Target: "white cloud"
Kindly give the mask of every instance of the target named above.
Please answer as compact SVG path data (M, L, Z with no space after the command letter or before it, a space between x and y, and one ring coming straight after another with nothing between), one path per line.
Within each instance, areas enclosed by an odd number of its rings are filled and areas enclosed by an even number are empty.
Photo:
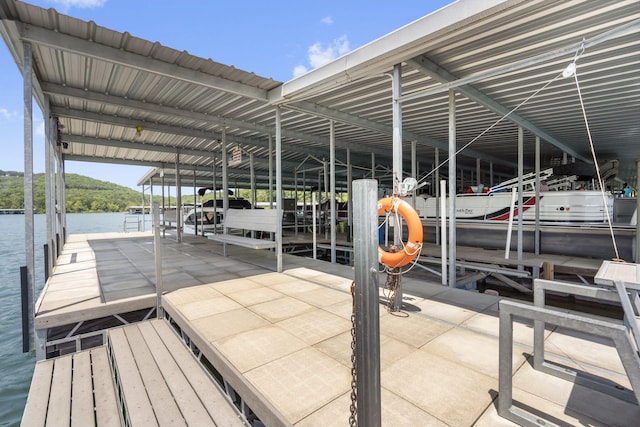
M35 134L39 136L43 136L44 138L45 132L45 128L44 121L39 121L36 123L35 130Z
M328 25L330 25L334 23L333 18L331 16L327 16L321 19L321 23Z
M19 112L7 110L6 108L0 108L0 116L4 117L6 120L11 121L18 119L20 117L18 113Z
M293 73L293 77L297 77L307 72L308 70L306 66L302 65L296 65L298 66L294 67Z
M83 8L92 8L101 7L105 4L107 0L48 0L55 4L59 5L63 8L68 9L72 7Z
M321 66L349 51L349 43L346 36L342 36L326 46L323 46L321 42L318 42L308 48L308 57L310 65L314 68Z
M350 51L349 42L347 36L343 35L326 46L320 42L316 42L307 49L308 61L311 69L319 67ZM310 69L304 65L298 65L294 68L293 73L294 77L297 77Z

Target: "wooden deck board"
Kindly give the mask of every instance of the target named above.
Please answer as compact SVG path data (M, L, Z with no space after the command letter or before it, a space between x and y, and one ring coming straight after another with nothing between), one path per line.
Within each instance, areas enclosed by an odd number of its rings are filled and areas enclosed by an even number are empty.
M93 391L90 352L81 352L74 355L72 360L73 364L71 392L71 427L87 427L95 425Z
M230 426L245 426L222 391L218 389L217 385L211 381L202 368L195 359L188 351L173 330L164 322L151 322L158 335L163 341L168 350L197 394L210 415L217 425Z
M63 426L68 426L71 412L71 391L72 369L72 357L63 357L55 359L52 380L52 384L49 399L49 405L46 422L46 427Z
M160 425L186 425L185 421L175 400L174 396L169 388L163 375L167 375L157 365L152 353L164 350L163 349L153 348L149 348L137 325L134 325L124 328L126 335L141 378L150 400L153 409ZM127 393L125 398L130 399Z
M36 364L23 415L21 425L26 427L31 426L41 426L45 424L48 406L54 364L54 360L45 360Z
M95 410L96 424L100 427L115 427L121 425L120 412L117 403L112 373L110 367L106 347L102 346L91 350L94 396L95 394Z
M124 332L122 329L110 330L109 334L111 345L111 349L117 362L115 367L117 371L123 393L126 395L126 411L132 425L137 426L158 426L158 424L143 382L138 370L134 357Z
M193 389L191 385L174 359L157 333L155 328L148 323L138 325L143 337L152 353L156 363L161 372L161 377L171 391L176 404L177 404L187 424L195 426L215 426L215 424L204 407L198 395ZM184 352L186 349L184 347L177 352ZM204 376L204 371L200 373Z

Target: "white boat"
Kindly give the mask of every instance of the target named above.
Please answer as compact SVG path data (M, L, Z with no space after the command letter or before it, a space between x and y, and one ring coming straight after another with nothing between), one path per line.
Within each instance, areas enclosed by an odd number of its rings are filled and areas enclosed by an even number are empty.
M210 200L204 203L204 206L198 205L189 207L185 212L183 218L183 224L185 233L195 233L196 226L197 224L198 234L208 233L212 233L216 231L216 227L221 227L223 218L222 199L215 200L216 205L214 208L214 200ZM251 209L250 202L242 198L229 198L229 209Z
M609 214L609 218L613 218L613 210L614 196L607 192L604 197L599 191L548 191L540 192L538 199L534 193L525 192L523 196L523 221L534 221L536 212L535 205L539 205L539 218L541 222L595 223L607 221L607 211ZM512 193L500 193L470 194L458 194L455 199L456 219L468 220L507 221L511 211ZM415 207L421 218L436 218L437 199L433 197L426 197L417 196ZM513 217L517 218L519 211L517 200L513 210ZM448 211L448 197L447 199L447 213Z
M541 181L550 190L540 191L538 197L534 191L535 174L528 174L523 177L523 203L522 212L524 221L534 221L536 213L535 205L539 205L539 220L543 222L584 223L602 223L613 218L614 196L608 191L603 195L601 191L591 190L562 190L571 187L576 177L565 177L558 179L551 179L552 168L541 172ZM495 186L490 189L471 187L466 194L458 194L455 199L456 219L465 220L496 221L508 221L511 213L513 196L511 191L517 184L517 178ZM416 196L416 202L415 207L421 218L426 219L436 218L437 199L433 197ZM516 201L513 208L513 217L516 218L520 211ZM447 216L449 204L447 197Z

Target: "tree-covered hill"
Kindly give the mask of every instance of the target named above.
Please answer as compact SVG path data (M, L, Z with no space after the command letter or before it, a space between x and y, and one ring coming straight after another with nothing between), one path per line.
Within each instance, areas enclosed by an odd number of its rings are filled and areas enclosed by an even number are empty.
M132 189L107 182L75 174L65 174L66 186L67 212L125 212L128 206L142 204L142 198L141 193ZM24 205L23 189L24 183L23 176L14 174L10 176L0 176L0 209L22 209ZM34 183L34 206L37 213L45 213L45 183L44 174L35 174L33 179ZM147 204L149 195L145 195Z

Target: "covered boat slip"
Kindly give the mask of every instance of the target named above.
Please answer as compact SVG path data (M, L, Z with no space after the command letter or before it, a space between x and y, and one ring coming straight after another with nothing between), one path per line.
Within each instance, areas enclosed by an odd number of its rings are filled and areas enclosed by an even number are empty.
M126 405L140 404L137 399L148 395L147 412L161 422L161 410L153 400L158 379L163 378L171 398L183 412L176 389L174 370L166 359L169 353L183 370L189 347L211 374L203 370L187 382L220 384L241 412L259 417L266 425L345 426L349 417L351 373L351 295L352 267L285 254L283 273L274 272L274 252L230 246L227 258L222 255L222 244L194 236L178 244L171 238L164 239L166 284L173 287L161 297L166 317L187 343L166 344L167 350L159 349L153 336L169 334L166 321L146 320L108 331L107 349L114 348L118 373L123 389L138 387L134 398L125 390ZM406 277L402 313L389 313L382 305L380 310L382 425L512 425L497 415L499 326L498 297L451 288L419 279ZM546 359L602 377L620 387L616 396L535 371L529 363L534 338L531 324L516 322L512 363L514 400L561 424L632 425L640 415L623 368L613 346L605 340L591 338L588 334L549 329L545 333ZM24 420L29 420L33 410L73 392L73 375L59 387L70 387L63 395L60 388L46 392L36 384L59 384L49 366L76 366L71 358L83 358L86 351L39 362ZM100 277L98 283L121 283L118 299L122 304L143 298L135 280L124 280L126 266L119 261L122 271L100 268L118 257L102 258L96 245L95 266L60 263L60 276L78 273ZM46 315L50 322L92 318L92 312L102 317L114 301L84 305L80 288L76 293L78 305L59 299L60 318L51 304ZM124 253L150 244L150 237L124 235L120 238L86 235L74 238L68 245L79 247L80 240L110 245L109 253ZM136 256L131 262L140 273L153 268L153 257ZM137 363L122 362L122 352L131 352ZM194 263L180 271L180 260L192 259ZM61 411L73 411L73 399ZM56 291L48 287L42 301ZM113 360L99 369L114 369ZM381 289L381 304L386 304L385 292ZM137 295L126 299L127 289ZM105 352L101 346L87 351ZM156 294L149 288L153 302Z
M335 263L336 228L331 218L330 243L332 264L283 253L282 224L275 225L275 250L254 250L184 235L179 214L172 239L162 239L162 281L156 278L151 236L66 236L65 162L78 161L142 165L150 168L138 184L151 190L174 186L178 206L184 186L221 188L226 199L230 188L269 189L277 219L282 217L284 192L324 192L334 216L336 194L343 192L351 202L352 182L361 178L374 178L387 193L401 194L408 176L432 196L461 193L470 185L481 186L517 176L518 206L524 207L522 176L551 164L620 159L616 178L592 186L618 190L625 181L640 189L636 157L640 101L638 64L640 13L639 0L463 0L455 2L308 73L284 83L183 52L118 31L19 1L0 0L0 33L24 78L26 272L29 331L39 334L28 340L42 361L33 382L35 404L27 406L26 421L35 407L74 413L74 376L67 367L86 364L85 349L107 342L114 387L129 397L119 403L123 415L131 412L127 405L142 404L149 418L161 422L162 412L180 404L166 374L184 383L187 371L178 375L169 358L190 349L208 370L185 381L218 383L244 417L256 416L267 425L343 425L348 423L351 388L351 267ZM508 396L537 415L532 424L633 425L640 417L638 404L630 390L629 371L608 340L563 328L543 327L547 359L603 379L617 390L595 388L540 372L530 363L535 316L566 319L574 314L534 307L530 323L515 321L510 342L498 332L499 297L458 289L459 273L474 255L458 254L455 202L449 204L447 243L441 285L409 274L402 277L399 313L380 312L382 421L386 425L512 425L496 412L497 396ZM49 282L35 305L35 275L32 159L34 98L45 116L47 238ZM161 348L156 338L168 325L156 319L158 301L187 345ZM518 215L515 267L540 268L538 261L524 259L522 215ZM38 394L39 384L51 384L59 363L65 387ZM638 224L634 253L625 253L640 263ZM166 394L154 403L150 395L165 387ZM613 330L623 331L622 322L607 320ZM503 304L508 309L527 314L526 308ZM91 362L102 349L88 349ZM68 406L54 405L70 395Z

